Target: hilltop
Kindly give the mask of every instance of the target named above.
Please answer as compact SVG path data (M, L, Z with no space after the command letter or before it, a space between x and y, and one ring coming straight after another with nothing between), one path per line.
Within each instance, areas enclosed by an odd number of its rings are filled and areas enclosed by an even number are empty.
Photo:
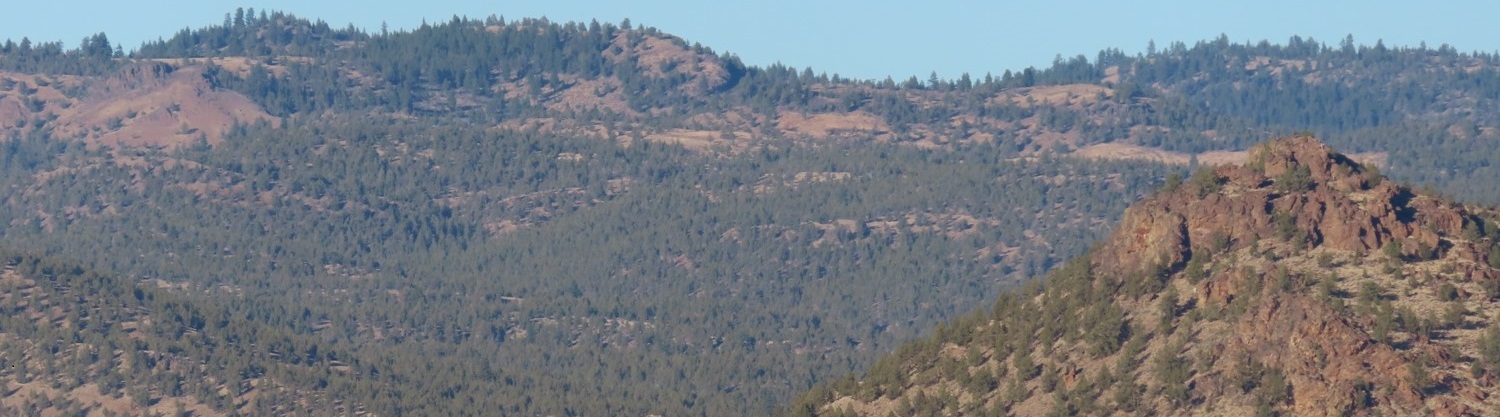
M284 365L263 356L247 359L282 376L210 371L215 381L264 381L320 395L308 407L360 406L374 415L720 415L769 411L817 383L870 366L879 355L1060 266L1115 228L1127 206L1187 169L1254 159L1248 147L1268 135L1309 130L1390 175L1476 204L1500 201L1494 139L1500 138L1500 57L1443 47L1395 49L1292 38L1283 44L1232 44L1222 37L1130 57L1114 50L1058 60L1054 65L945 79L853 80L808 69L747 65L731 54L642 25L490 17L434 22L411 30L373 33L263 10L178 32L128 53L99 34L72 51L54 43L0 42L0 246L24 247L36 256L124 283L150 282L182 304L219 307L245 322L216 335L243 340L264 327L338 357ZM239 397L197 389L142 398L198 404L200 414L286 409L276 393ZM204 360L190 353L219 339L184 338L184 360ZM1358 229L1329 230L1317 239L1360 240ZM1403 239L1434 244L1423 231L1392 231ZM1383 218L1362 228L1371 237L1393 224ZM1195 259L1168 255L1165 268Z
M1115 232L1098 247L1030 287L1001 296L991 311L966 316L883 359L864 378L833 383L808 395L792 414L841 415L1042 415L1146 413L1156 415L1470 415L1493 412L1500 403L1491 396L1500 364L1500 328L1492 324L1500 309L1500 250L1495 212L1459 204L1401 186L1305 135L1273 140L1253 149L1245 165L1204 168L1185 181L1175 181L1128 209Z

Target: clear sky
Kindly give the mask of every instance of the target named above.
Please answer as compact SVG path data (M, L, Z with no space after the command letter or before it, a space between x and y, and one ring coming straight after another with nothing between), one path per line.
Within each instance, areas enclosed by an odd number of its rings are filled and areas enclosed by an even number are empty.
M268 0L237 2L172 0L97 1L23 0L0 6L0 39L29 37L34 41L62 41L70 49L86 36L101 31L128 50L149 39L169 37L179 29L217 24L235 7L280 10L340 27L350 24L376 32L383 21L393 30L419 26L423 19L440 22L456 15L480 18L493 14L509 18L546 17L552 20L618 22L627 17L635 24L649 25L723 52L733 52L752 65L782 64L856 78L925 77L935 70L944 79L968 72L975 76L1050 64L1057 55L1094 57L1100 49L1115 47L1132 54L1142 51L1149 40L1163 46L1173 41L1192 43L1225 34L1234 42L1269 40L1280 44L1293 35L1308 36L1332 45L1351 33L1359 44L1372 44L1379 38L1388 46L1449 44L1461 51L1500 51L1500 28L1493 21L1500 13L1500 1L1327 1L1289 0L1235 1L1017 1L761 0L739 1L667 0L628 1L620 0L406 0L402 1Z

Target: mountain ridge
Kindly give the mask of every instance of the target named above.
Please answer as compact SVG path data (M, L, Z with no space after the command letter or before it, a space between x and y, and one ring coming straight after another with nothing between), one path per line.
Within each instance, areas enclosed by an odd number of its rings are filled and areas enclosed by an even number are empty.
M765 412L827 377L866 368L882 353L1081 254L1118 222L1126 205L1168 180L1182 165L1078 158L1103 146L1166 152L1185 165L1207 165L1278 132L1309 130L1339 147L1386 157L1380 171L1477 202L1500 201L1494 167L1500 57L1441 49L1335 48L1297 38L1285 44L1232 44L1221 38L1131 57L1113 50L1000 76L858 81L777 65L758 67L648 27L525 20L459 19L373 35L270 12L183 32L132 55L115 54L101 34L79 49L0 44L0 226L0 239L129 282L155 282L185 302L226 307L257 325L279 328L321 352L340 352L341 373L288 374L277 382L294 388L352 387L328 398L378 414L713 415ZM1238 186L1225 174L1208 181L1266 194L1209 219L1255 214L1261 197L1284 209L1238 234L1269 249L1289 247L1302 229L1304 245L1345 235L1290 216L1316 207L1278 196L1276 175ZM1163 270L1193 266L1192 249L1206 241L1187 229L1178 241L1163 214ZM1418 194L1392 207L1397 220L1365 212L1367 234L1402 226L1403 209L1416 213L1428 200ZM1395 249L1411 264L1423 253L1468 253L1460 239L1429 252L1416 240ZM1109 334L1117 309L1090 310L1090 333ZM255 117L216 118L213 104L231 102ZM1218 304L1245 287L1228 279L1213 289ZM1130 341L1101 337L1084 351L1110 352ZM1365 277L1336 282L1336 294L1360 294ZM1449 307L1412 303L1411 311L1443 317ZM206 391L190 393L205 405L228 399ZM1453 293L1482 294L1483 286L1462 284ZM256 379L226 372L226 385ZM1129 288L1160 285L1117 277ZM1187 223L1193 208L1171 206ZM250 409L282 409L270 399Z

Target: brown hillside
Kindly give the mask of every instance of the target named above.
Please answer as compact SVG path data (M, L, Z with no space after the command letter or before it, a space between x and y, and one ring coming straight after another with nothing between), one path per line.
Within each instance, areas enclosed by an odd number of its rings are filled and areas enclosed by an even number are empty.
M103 78L47 77L22 74L0 74L0 83L15 86L0 93L0 130L18 131L28 125L50 129L54 137L85 139L90 146L129 147L173 147L192 143L200 138L217 145L225 132L236 123L252 123L260 119L279 124L279 119L267 113L248 98L239 93L215 88L204 77L204 67L200 65L177 66L157 61L141 61L126 65L115 75Z
M195 66L178 68L162 64L147 63L126 67L120 74L102 81L96 92L88 95L70 109L59 114L55 133L64 136L87 136L90 144L117 147L156 146L172 147L190 143L201 134L212 144L216 144L222 136L236 121L248 123L263 119L269 121L277 120L241 94L215 89L203 78L203 67Z
M1491 397L1500 376L1500 325L1491 324L1500 312L1500 229L1492 211L1466 207L1395 184L1308 136L1277 139L1253 149L1246 165L1206 168L1129 208L1114 235L1084 259L1074 261L1036 286L1001 298L993 312L966 317L883 360L862 380L845 380L812 392L791 413L807 415L1305 415L1473 415L1500 412L1500 398Z

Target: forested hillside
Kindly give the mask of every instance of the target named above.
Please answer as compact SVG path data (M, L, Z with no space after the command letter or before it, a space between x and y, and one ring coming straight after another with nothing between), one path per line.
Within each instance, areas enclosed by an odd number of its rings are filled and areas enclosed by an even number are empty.
M1115 51L1057 61L1055 66L952 79L850 80L805 69L748 66L735 57L640 25L459 18L406 31L341 29L278 12L244 10L228 14L221 25L185 30L127 52L100 33L73 49L25 40L0 43L0 238L36 257L125 283L161 283L152 291L236 317L214 337L241 340L270 329L318 352L302 362L252 356L248 364L287 371L273 383L324 396L306 414L359 409L378 415L718 415L768 412L819 381L865 368L879 355L1084 251L1112 227L1126 206L1188 165L1246 158L1242 148L1270 133L1308 130L1380 164L1387 173L1480 203L1500 200L1488 159L1496 151L1497 57L1451 49L1393 49L1344 42L1336 47L1297 38L1285 45L1236 45L1220 39L1128 56ZM296 411L276 396L204 393L146 394L194 400L202 412ZM261 377L244 373L215 376L229 386ZM167 337L190 345L220 341Z

